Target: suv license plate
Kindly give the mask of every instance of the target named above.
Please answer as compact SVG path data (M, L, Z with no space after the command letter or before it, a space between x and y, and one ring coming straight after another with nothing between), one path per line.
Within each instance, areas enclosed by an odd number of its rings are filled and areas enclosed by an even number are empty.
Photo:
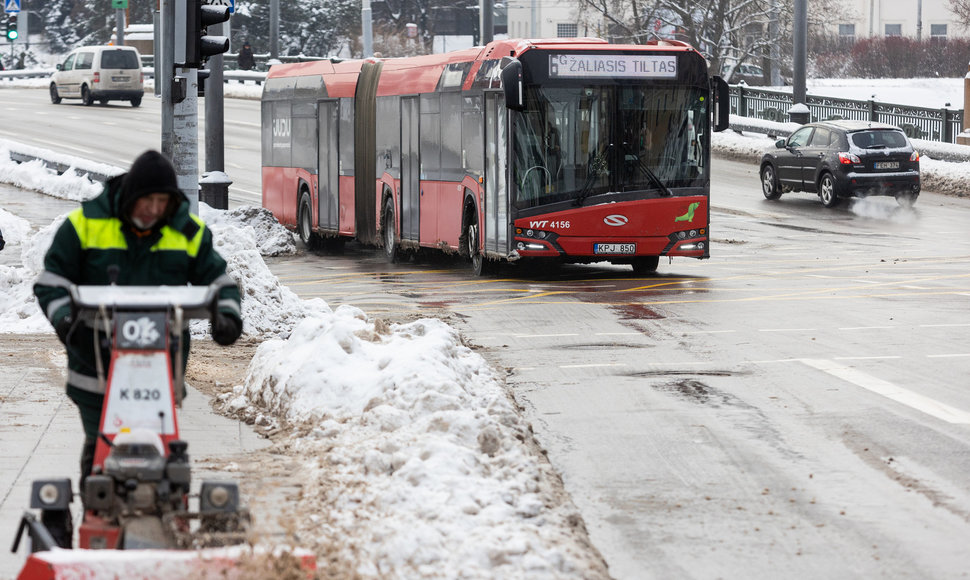
M899 162L874 162L874 169L899 169Z
M598 243L594 245L594 254L635 254L636 250L636 244L630 243Z

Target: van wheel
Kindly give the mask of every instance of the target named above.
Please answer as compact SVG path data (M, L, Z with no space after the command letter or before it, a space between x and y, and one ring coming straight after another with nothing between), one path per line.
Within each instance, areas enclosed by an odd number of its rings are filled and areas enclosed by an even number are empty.
M56 85L52 83L49 89L51 102L54 104L60 104L61 100L62 100L57 91Z
M109 100L107 99L100 99L99 102L100 105L105 106L109 103Z
M396 239L395 217L394 210L393 198L389 196L386 201L382 219L383 237L383 249L385 257L389 263L397 263L400 259L398 245Z
M83 105L87 106L91 106L93 103L93 99L91 95L90 91L86 85L82 85L81 90L81 98Z
M142 101L142 97L135 97L130 100L132 108L133 107L139 107Z

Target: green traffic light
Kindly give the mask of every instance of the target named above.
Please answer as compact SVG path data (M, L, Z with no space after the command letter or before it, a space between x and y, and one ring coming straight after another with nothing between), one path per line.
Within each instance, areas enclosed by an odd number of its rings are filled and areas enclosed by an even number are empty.
M7 38L10 40L14 40L18 38L18 32L15 30L11 30L7 32Z

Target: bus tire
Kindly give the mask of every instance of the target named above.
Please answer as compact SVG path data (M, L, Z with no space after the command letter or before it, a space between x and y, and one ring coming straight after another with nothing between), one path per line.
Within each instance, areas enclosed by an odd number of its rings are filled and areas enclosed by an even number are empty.
M467 233L466 237L468 245L468 251L471 261L472 270L475 276L484 276L487 272L487 259L479 248L479 233L477 220L470 222L467 226Z
M659 265L659 256L644 256L646 257L635 258L631 263L634 273L638 275L643 275L655 273Z
M396 238L396 231L393 198L389 196L385 200L382 222L383 236L383 249L385 257L389 263L397 263L400 259L398 244Z
M315 249L318 245L318 236L313 232L312 225L312 218L310 196L308 192L304 191L301 196L299 207L298 220L298 233L301 240L308 249Z

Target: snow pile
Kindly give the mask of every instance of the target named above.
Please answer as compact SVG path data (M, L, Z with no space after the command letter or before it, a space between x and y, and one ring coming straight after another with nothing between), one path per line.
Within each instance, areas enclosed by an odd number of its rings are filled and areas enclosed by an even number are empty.
M456 330L431 318L400 325L370 320L356 307L341 306L331 315L305 318L288 339L264 341L254 356L246 382L221 398L225 408L268 426L283 422L307 433L291 443L301 454L314 460L303 487L322 495L312 522L317 534L338 540L339 559L356 563L356 573L366 577L405 578L439 576L534 578L589 577L599 574L589 555L568 532L576 516L555 507L562 501L548 495L542 465L524 443L533 437L483 359L462 344Z
M102 190L102 185L87 178L85 172L80 172L73 167L59 176L56 171L48 169L42 161L38 160L22 163L17 163L11 159L9 150L5 144L0 143L0 174L3 182L8 183L24 189L39 191L58 198L74 200L85 200L96 196ZM18 146L17 151L24 151L28 148Z

